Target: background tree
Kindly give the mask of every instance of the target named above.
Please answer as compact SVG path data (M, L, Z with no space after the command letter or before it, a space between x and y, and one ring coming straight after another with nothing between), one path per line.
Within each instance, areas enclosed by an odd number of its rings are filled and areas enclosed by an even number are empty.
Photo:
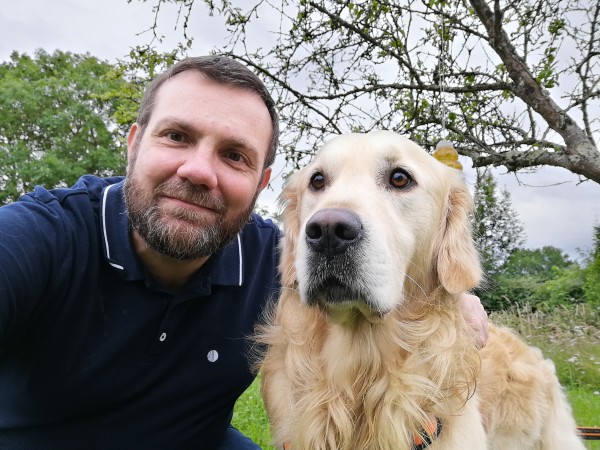
M583 271L578 265L573 263L563 251L555 247L546 246L540 249L529 249L517 248L512 251L503 265L497 269L492 280L493 287L482 291L482 299L488 308L494 310L506 309L515 305L523 306L527 305L534 309L554 307L559 304L568 305L585 301L582 290L583 282Z
M57 51L51 55L39 49L33 58L24 54L13 53L10 60L0 64L0 205L12 201L38 184L47 186L70 185L82 174L89 173L104 176L124 173L126 156L124 138L130 123L120 122L114 117L117 110L136 109L135 104L121 93L127 92L129 84L124 78L116 74L112 66L89 55L79 55ZM102 96L113 97L108 101Z
M524 236L523 227L516 212L512 206L509 192L505 189L500 191L493 176L488 169L478 172L474 195L475 211L472 220L475 242L481 256L481 261L485 276L484 281L475 291L486 308L492 310L503 309L510 305L513 295L519 294L519 298L528 298L534 290L530 276L505 277L501 270L506 268L512 254L516 252L524 242ZM515 267L514 270L522 270L522 267Z
M524 243L524 230L517 213L512 206L509 192L505 189L499 190L492 174L488 171L484 171L478 175L474 193L475 211L473 219L474 240L481 255L483 268L488 278L493 278L501 267L507 262L511 254Z
M102 91L96 97L114 107L113 119L127 130L136 120L140 100L148 83L157 75L161 73L178 60L186 56L186 47L182 44L171 51L165 52L160 52L148 45L137 46L131 49L127 58L120 60L114 65L109 73L110 78L115 78L128 81L116 88Z
M585 274L584 291L587 302L596 306L596 307L600 307L600 225L594 226L594 245L588 259L588 264L585 270Z
M505 166L509 171L546 165L562 167L600 183L600 153L593 138L599 127L600 5L596 0L529 0L517 2L478 0L451 2L444 0L410 0L399 2L384 0L349 1L345 0L256 0L251 3L240 0L168 0L180 4L184 34L194 10L198 16L208 13L223 16L229 32L230 42L218 51L228 53L252 66L266 79L279 100L284 132L285 154L295 166L326 134L376 128L394 129L430 148L441 138L443 122L460 153L471 158L475 166ZM250 39L256 29L269 31L271 39L267 42ZM158 15L165 0L155 0L154 7Z
M511 277L521 277L536 276L545 279L550 279L556 269L564 269L568 267L573 263L565 253L561 249L551 246L544 246L543 248L531 249L518 248L511 252L507 260L501 268L503 275Z

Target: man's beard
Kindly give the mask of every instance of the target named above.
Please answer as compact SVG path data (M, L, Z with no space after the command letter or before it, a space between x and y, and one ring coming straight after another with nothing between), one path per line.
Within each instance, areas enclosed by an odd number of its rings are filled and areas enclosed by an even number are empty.
M170 180L160 184L152 194L146 194L139 185L133 171L130 171L124 186L124 194L130 226L134 230L141 236L152 249L160 254L179 260L186 260L207 257L217 252L231 241L241 230L248 221L259 193L258 189L248 208L236 217L226 220L226 207L223 201L210 195L205 189L185 181L179 182ZM212 212L202 212L174 206L159 206L158 201L163 195L208 208Z

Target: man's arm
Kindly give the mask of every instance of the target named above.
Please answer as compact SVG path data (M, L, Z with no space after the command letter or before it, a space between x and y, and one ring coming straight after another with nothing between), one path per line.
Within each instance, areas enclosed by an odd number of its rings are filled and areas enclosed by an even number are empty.
M48 287L49 276L57 262L56 256L60 251L61 236L57 234L61 227L56 227L57 217L45 205L26 200L0 207L0 347L7 338L18 331L34 309L37 303L44 295Z
M460 296L459 301L460 306L464 319L473 331L476 345L478 348L482 348L486 345L488 337L488 316L478 296L466 293L464 293Z

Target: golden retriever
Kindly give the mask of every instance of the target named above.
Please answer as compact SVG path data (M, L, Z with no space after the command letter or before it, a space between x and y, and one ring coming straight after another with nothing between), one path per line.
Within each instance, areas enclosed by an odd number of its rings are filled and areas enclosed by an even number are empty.
M282 293L268 325L259 330L259 340L269 346L262 365L262 387L275 445L296 450L330 450L489 449L517 450L532 449L585 449L578 437L569 406L555 376L554 365L507 330L491 326L489 341L483 350L477 349L457 303L457 296L480 282L481 270L468 223L472 200L459 171L443 165L414 143L393 132L341 135L326 144L310 165L291 176L284 190L284 238L281 263Z

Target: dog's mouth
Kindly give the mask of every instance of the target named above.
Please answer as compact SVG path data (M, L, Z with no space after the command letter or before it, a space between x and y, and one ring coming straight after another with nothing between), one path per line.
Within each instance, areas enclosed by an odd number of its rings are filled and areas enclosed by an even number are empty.
M331 316L341 317L350 315L354 316L358 313L371 321L382 318L386 312L377 307L371 299L371 295L358 286L353 286L346 283L335 277L330 276L308 287L305 296L308 305L319 307Z
M342 282L338 279L334 277L328 277L317 284L313 285L308 289L307 296L308 303L312 305L327 304L339 304L351 302L361 301L363 296L360 291Z

